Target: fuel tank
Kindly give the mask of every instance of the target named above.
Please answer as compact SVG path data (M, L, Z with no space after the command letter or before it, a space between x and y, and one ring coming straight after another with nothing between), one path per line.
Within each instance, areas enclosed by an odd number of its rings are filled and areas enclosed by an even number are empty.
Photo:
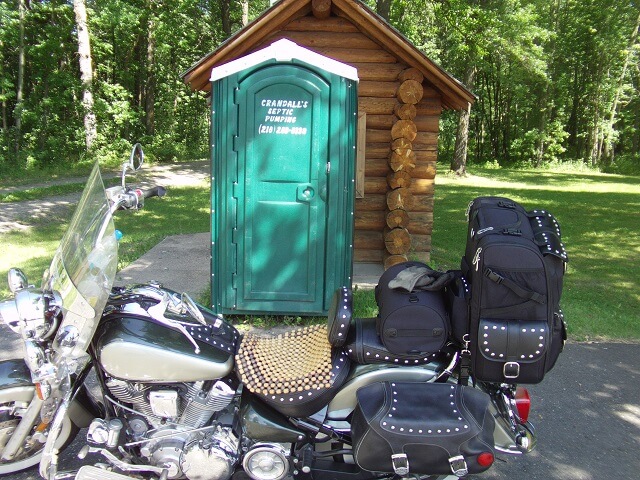
M106 372L113 377L131 381L168 383L173 382L189 382L221 378L229 374L233 368L237 332L234 327L226 323L201 339L195 338L201 351L196 354L194 346L183 333L145 318L133 315L112 315L104 317L94 339L98 360Z

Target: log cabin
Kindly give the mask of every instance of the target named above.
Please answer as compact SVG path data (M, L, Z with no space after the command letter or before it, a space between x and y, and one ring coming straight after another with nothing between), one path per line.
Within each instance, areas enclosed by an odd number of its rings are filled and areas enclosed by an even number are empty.
M210 74L212 69L266 47L279 39L286 38L305 48L356 68L359 78L354 251L353 261L383 264L385 268L409 259L428 262L430 258L434 203L434 192L440 115L444 109L467 110L476 98L457 80L428 58L395 29L363 3L356 0L282 0L275 3L259 17L232 36L216 50L204 57L183 74L183 81L196 91L211 91Z

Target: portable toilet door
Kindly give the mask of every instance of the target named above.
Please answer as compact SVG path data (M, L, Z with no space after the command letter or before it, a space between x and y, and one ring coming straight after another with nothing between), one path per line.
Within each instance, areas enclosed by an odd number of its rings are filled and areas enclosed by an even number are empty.
M212 70L212 87L212 304L216 313L325 314L334 291L344 285L351 286L353 240L354 176L357 112L357 76L355 69L307 50L287 40L280 40L267 48Z

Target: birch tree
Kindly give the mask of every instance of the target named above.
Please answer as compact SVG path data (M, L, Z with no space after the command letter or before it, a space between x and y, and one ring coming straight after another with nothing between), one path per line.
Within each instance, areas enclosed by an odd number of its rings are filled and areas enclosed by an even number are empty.
M93 84L93 71L90 39L87 20L87 13L85 0L73 0L73 6L75 17L77 30L79 63L82 87L82 102L84 113L85 142L87 151L91 150L97 137L97 126L96 117L94 111L94 102L92 90Z
M15 148L16 157L20 149L21 138L23 98L25 61L25 44L24 40L25 34L25 20L27 5L26 0L19 0L19 36L18 59L17 77L16 102L14 113L16 133Z

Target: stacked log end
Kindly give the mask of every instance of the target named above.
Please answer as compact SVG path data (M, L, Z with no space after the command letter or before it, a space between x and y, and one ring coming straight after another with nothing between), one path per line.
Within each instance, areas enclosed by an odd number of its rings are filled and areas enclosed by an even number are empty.
M315 18L322 20L329 18L331 15L331 8L332 0L312 0L311 5L312 9L312 13Z
M401 82L395 94L398 102L394 109L395 121L391 128L391 152L388 159L391 172L386 176L389 189L387 193L387 227L384 232L384 240L386 252L384 256L384 265L385 269L401 262L407 261L412 248L412 236L409 230L412 220L411 214L414 202L411 187L413 183L413 173L416 167L416 158L413 143L418 134L418 128L414 120L417 115L416 105L421 101L424 93L422 85L423 76L417 69L409 68L400 72L397 79Z

